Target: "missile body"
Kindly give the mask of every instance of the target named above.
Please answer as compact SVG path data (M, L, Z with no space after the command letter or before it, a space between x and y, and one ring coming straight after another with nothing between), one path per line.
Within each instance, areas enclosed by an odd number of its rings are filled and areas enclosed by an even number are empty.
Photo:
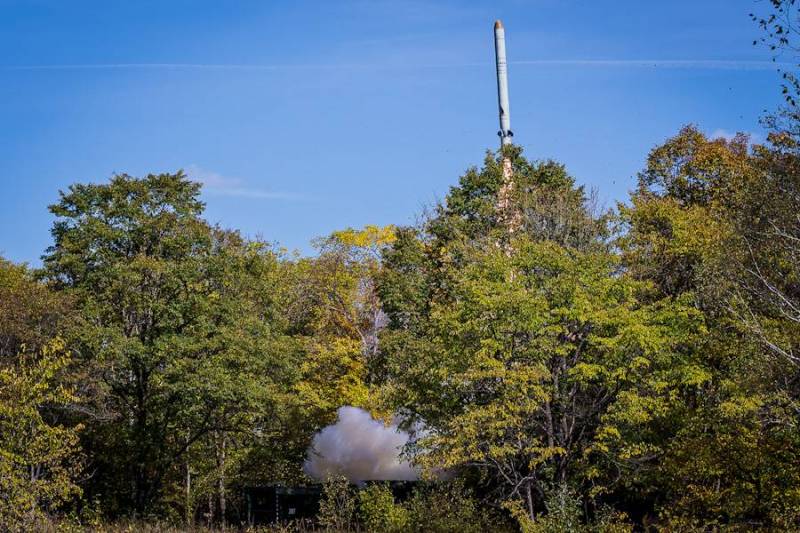
M510 128L510 112L508 92L507 62L506 58L505 35L504 28L500 20L495 22L494 28L498 97L500 130L498 133L501 139L501 147L510 144L513 134Z

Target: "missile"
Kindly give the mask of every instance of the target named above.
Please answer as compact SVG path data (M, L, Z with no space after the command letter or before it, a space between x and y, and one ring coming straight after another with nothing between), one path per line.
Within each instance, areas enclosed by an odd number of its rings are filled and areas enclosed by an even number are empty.
M508 92L507 62L506 58L505 37L505 32L501 21L497 20L494 25L494 37L496 57L496 63L498 98L500 130L498 133L501 139L501 147L510 144L513 134L510 128L510 112Z

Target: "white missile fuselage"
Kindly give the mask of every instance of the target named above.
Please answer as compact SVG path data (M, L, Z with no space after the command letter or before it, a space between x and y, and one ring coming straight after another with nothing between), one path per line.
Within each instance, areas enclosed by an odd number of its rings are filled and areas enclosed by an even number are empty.
M501 147L511 143L513 134L510 128L510 112L508 90L508 78L505 39L505 32L502 24L498 19L494 26L494 33L496 60L498 99L500 130L498 133L501 139Z

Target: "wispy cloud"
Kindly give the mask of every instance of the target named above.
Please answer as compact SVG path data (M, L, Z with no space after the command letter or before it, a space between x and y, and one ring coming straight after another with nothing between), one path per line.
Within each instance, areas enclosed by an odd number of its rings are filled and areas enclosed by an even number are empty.
M204 190L212 194L227 196L232 196L256 199L271 199L275 200L280 199L286 200L301 199L302 196L292 193L268 191L261 189L247 187L241 179L228 177L212 171L205 169L193 164L188 166L185 170L186 173L191 179L204 184Z
M175 70L277 71L282 70L336 70L432 68L458 68L485 67L492 64L487 62L468 62L420 63L411 61L400 63L369 63L363 64L351 63L315 64L251 64L175 63L131 63L9 65L0 66L4 70L115 70L132 69ZM757 70L792 69L798 67L794 63L786 62L747 60L673 59L537 59L509 61L511 65L547 67L582 67L692 69L707 70Z

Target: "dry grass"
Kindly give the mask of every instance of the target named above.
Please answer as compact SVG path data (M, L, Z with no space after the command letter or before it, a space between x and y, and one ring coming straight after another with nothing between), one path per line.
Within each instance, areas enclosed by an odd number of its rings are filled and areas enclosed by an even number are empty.
M24 531L35 531L41 533L224 533L309 533L321 531L308 521L296 521L291 523L257 527L228 525L224 528L199 525L191 527L159 522L126 521L104 524L84 525L63 521L49 521L38 523L30 529L24 527Z

